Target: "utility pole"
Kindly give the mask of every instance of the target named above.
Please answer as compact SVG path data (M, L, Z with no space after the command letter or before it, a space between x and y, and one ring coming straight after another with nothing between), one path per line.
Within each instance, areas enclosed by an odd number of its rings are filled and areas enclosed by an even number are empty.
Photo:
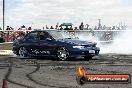
M3 0L3 29L4 31L5 23L5 0Z
M98 19L99 23L98 21L98 29L102 28L101 27L101 19Z

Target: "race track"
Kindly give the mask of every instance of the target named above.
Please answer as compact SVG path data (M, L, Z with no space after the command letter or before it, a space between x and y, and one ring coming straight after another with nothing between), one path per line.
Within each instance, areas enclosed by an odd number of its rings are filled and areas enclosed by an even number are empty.
M8 82L8 88L131 88L132 86L132 84L131 83L127 84L87 84L82 86L78 85L76 81L77 67L80 65L82 65L86 70L88 74L132 74L132 55L128 55L108 54L103 54L96 57L95 57L91 60L90 61L81 59L76 60L62 61L55 61L49 58L44 58L44 57L40 59L36 58L28 59L18 59L17 57L9 56L1 56L0 59L0 86L2 86L2 80L5 78Z

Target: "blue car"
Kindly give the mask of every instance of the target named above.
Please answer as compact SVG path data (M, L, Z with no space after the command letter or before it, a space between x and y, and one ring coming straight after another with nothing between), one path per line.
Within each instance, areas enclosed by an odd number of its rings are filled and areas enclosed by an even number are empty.
M71 57L78 58L82 57L90 59L94 56L99 54L100 49L98 48L100 47L96 47L96 43L85 41L80 40L77 38L73 38L68 32L60 30L35 30L37 31L33 31L27 34L22 38L20 39L16 39L13 44L13 52L21 58L33 57L38 56L43 56L54 57L58 59L59 60L66 60Z

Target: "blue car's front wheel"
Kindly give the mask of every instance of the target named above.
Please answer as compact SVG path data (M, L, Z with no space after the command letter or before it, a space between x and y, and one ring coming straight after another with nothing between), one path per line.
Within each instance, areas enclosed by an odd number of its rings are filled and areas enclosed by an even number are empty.
M58 59L63 61L68 59L69 54L65 47L59 47L57 51L57 57Z
M91 60L93 56L85 56L84 58L87 60Z

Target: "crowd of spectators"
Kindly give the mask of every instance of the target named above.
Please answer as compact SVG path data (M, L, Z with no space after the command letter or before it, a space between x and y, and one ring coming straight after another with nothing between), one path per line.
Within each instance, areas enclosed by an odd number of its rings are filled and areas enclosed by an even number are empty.
M100 24L97 26L92 27L88 24L84 24L82 21L78 27L73 27L73 24L71 23L64 23L60 25L59 26L57 22L57 24L54 29L52 25L50 28L48 28L48 27L46 24L46 29L52 29L62 30L66 30L75 35L75 31L77 34L77 30L79 35L80 32L81 35L85 33L83 32L87 33L87 35L91 34L91 35L96 37L100 40L102 41L106 41L113 40L115 36L119 34L120 32L120 30L125 30L126 28L126 26L118 26L120 27L116 26L108 27L104 25L103 26ZM111 31L114 30L116 31ZM83 31L84 30L86 31Z
M84 24L82 21L78 27L73 27L73 24L71 23L64 23L60 25L59 24L58 22L57 25L48 27L48 25L45 26L47 27L43 27L43 31L45 29L50 29L63 30L67 30L71 31L71 29L73 33L74 30L82 30L80 31L85 30L90 30L90 34L91 32L93 36L100 35L96 37L104 37L102 38L110 36L115 35L115 33L109 31L110 30L124 30L125 28L124 26L118 27L115 26L111 27L106 27L105 25L101 26L100 24L100 26L90 27L90 25L88 24ZM0 28L0 42L11 42L17 38L22 37L25 35L25 31L27 32L32 31L32 28L30 27L26 28L24 25L22 26L16 30L14 32L14 28L9 26L6 27L5 31L2 31L2 28ZM108 30L108 32L107 31L101 32L94 32L94 30Z
M57 25L55 27L51 26L49 28L47 24L45 28L44 26L43 29L53 29L66 30L125 30L125 27L127 26L119 26L121 27L117 26L108 27L104 25L102 27L101 23L100 26L95 26L93 27L92 25L92 27L88 24L84 24L82 21L78 27L73 27L73 24L71 23L64 23L60 25L57 23Z

